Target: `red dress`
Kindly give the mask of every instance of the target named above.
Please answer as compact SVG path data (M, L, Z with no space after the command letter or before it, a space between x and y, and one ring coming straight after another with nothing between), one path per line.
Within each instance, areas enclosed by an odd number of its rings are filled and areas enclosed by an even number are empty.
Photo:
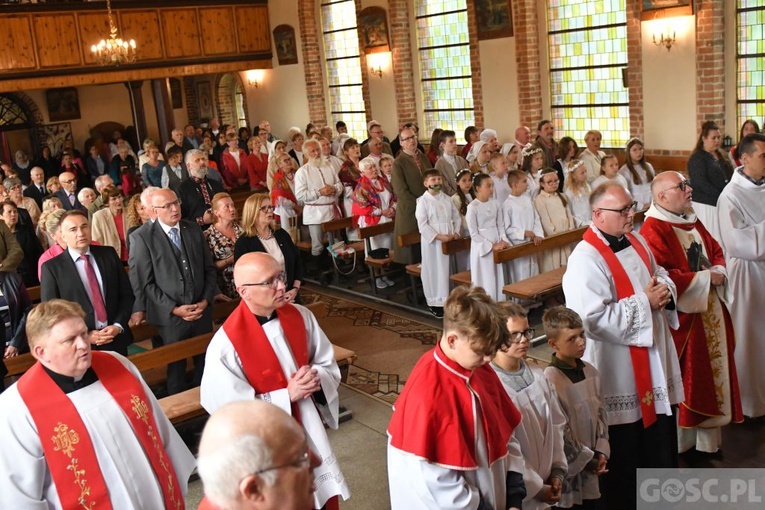
M231 187L238 187L240 179L249 179L248 164L247 156L243 150L239 149L238 153L239 157L239 164L228 149L221 153L221 162L220 172L226 184Z
M260 153L257 154L253 153L246 156L248 175L251 190L256 191L267 191L267 185L261 185L260 182L266 183L267 181L268 157Z

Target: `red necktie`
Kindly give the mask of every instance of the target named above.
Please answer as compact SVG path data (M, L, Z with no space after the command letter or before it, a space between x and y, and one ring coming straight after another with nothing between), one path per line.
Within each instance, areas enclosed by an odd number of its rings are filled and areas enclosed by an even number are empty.
M94 309L96 320L101 323L107 323L107 314L103 298L96 275L87 255L81 255L80 260L84 261L84 266L87 277L90 290L92 304Z

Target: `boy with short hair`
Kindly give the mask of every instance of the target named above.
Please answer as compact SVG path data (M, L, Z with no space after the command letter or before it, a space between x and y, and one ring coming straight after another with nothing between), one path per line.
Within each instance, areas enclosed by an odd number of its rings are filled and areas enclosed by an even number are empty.
M519 509L526 493L522 476L523 462L513 432L520 422L520 414L508 397L495 373L487 364L508 335L498 305L481 289L461 286L452 291L445 305L443 334L436 347L422 356L414 368L395 406L388 430L388 473L392 510L429 509Z
M508 171L509 167L504 155L500 153L494 153L489 160L490 175L494 182L494 197L501 206L512 191L508 182Z
M526 192L529 184L525 172L518 170L510 171L507 178L510 188L510 194L502 204L505 228L505 233L509 241L514 245L532 241L535 245L539 245L544 237L544 233L539 216L529 196ZM510 281L517 282L539 274L539 268L536 254L519 258L509 261Z
M530 328L526 312L521 306L513 302L504 302L499 305L508 330L508 342L498 350L491 364L509 396L522 415L521 423L515 430L515 436L520 445L525 464L523 477L527 492L523 505L524 510L541 510L557 504L560 500L568 466L564 450L564 431L566 427L566 418L561 409L555 392L540 368L528 364L522 360L526 356L535 330Z
M423 175L423 183L426 189L425 193L417 199L415 213L421 237L421 250L422 254L421 275L423 290L427 304L434 316L438 318L443 318L443 307L449 295L449 280L450 272L449 255L445 255L442 250L442 243L460 237L461 217L451 198L442 192L442 176L438 170L427 170Z
M450 196L454 195L457 190L457 185L456 176L461 170L469 168L469 164L463 157L458 154L458 149L455 132L450 130L443 130L439 136L439 147L442 154L433 167L441 172L443 181L443 192Z
M596 508L600 497L599 476L607 472L606 465L610 450L604 407L600 391L600 381L597 369L581 359L585 351L586 341L582 320L573 310L561 306L547 309L543 316L543 323L550 345L554 351L550 365L543 374L555 389L561 406L568 419L569 425L566 452L570 460L569 479L565 485L563 498L578 508L588 509Z

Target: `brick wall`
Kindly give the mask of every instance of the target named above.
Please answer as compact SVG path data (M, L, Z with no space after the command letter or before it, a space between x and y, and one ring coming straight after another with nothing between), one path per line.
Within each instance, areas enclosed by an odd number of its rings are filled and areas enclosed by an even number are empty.
M419 75L414 65L413 51L417 49L411 47L410 36L410 21L409 4L411 0L389 0L388 10L390 27L389 28L392 48L392 56L397 114L399 127L405 123L417 121L417 114L415 98L415 74Z
M324 89L323 64L319 49L320 25L317 14L317 0L298 0L299 35L300 39L299 44L301 48L306 84L306 91L309 108L310 122L322 125L327 124L327 108ZM295 123L291 119L289 123Z
M640 8L640 2L636 1L627 2L626 16L627 24L627 56L628 60L627 71L627 77L629 88L630 133L632 137L638 137L644 140L643 105L643 74Z
M724 49L724 0L696 0L696 87L697 91L696 104L697 119L699 130L702 123L707 120L714 120L724 134L725 131L724 122L725 118Z
M483 92L479 45L476 15L475 12L475 0L467 0L468 14L468 27L470 43L470 54L472 77L472 89L474 109L474 125L481 127L492 127L484 125L484 113Z
M517 0L512 2L514 19L516 47L516 57L519 97L519 113L521 124L529 126L534 134L536 125L543 117L540 85L541 81L540 66L540 51L537 32L538 22L536 0Z

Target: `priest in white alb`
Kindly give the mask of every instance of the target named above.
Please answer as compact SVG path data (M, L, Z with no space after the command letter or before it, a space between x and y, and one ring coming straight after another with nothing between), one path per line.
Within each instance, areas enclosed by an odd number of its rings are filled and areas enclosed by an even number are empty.
M321 457L322 464L314 470L315 481L314 508L338 509L338 496L348 499L350 493L325 431L325 424L334 429L338 427L340 371L334 359L333 347L310 311L302 306L289 304L284 301L285 276L276 260L266 253L251 253L243 256L237 261L234 271L234 281L242 301L214 336L207 350L201 389L201 403L210 414L228 402L256 399L262 399L276 405L299 421L306 432L310 448Z
M675 287L665 270L657 265L643 239L632 232L636 203L626 189L618 184L605 184L591 193L592 224L570 256L563 282L566 304L582 317L589 345L583 358L596 367L601 374L602 390L611 447L608 475L604 477L602 491L607 508L636 508L636 470L641 467L670 468L677 466L677 430L673 407L684 400L681 374L676 351L669 327L677 327L677 314L674 309Z
M719 197L717 207L722 248L725 255L730 285L733 290L733 304L730 309L737 341L735 355L743 412L747 417L759 417L765 415L765 374L762 369L765 358L765 344L762 340L765 329L765 313L760 309L765 300L765 135L756 133L745 136L739 145L739 155L743 165L735 170L732 178Z
M678 408L679 451L684 452L694 448L699 452L714 453L720 449L722 442L721 427L730 423L743 421L734 356L735 345L733 325L726 305L731 304L732 292L728 283L724 257L720 247L691 209L692 189L688 181L679 173L669 171L658 174L651 183L652 202L641 231L651 250L657 263L666 269L677 288L677 304L679 327L672 331L682 371L685 400Z
M38 305L29 313L26 329L31 351L37 362L19 380L0 396L0 434L3 444L0 453L0 506L5 509L172 509L183 509L188 479L196 464L195 459L178 435L134 365L120 355L112 352L91 350L82 308L76 303L55 299Z

